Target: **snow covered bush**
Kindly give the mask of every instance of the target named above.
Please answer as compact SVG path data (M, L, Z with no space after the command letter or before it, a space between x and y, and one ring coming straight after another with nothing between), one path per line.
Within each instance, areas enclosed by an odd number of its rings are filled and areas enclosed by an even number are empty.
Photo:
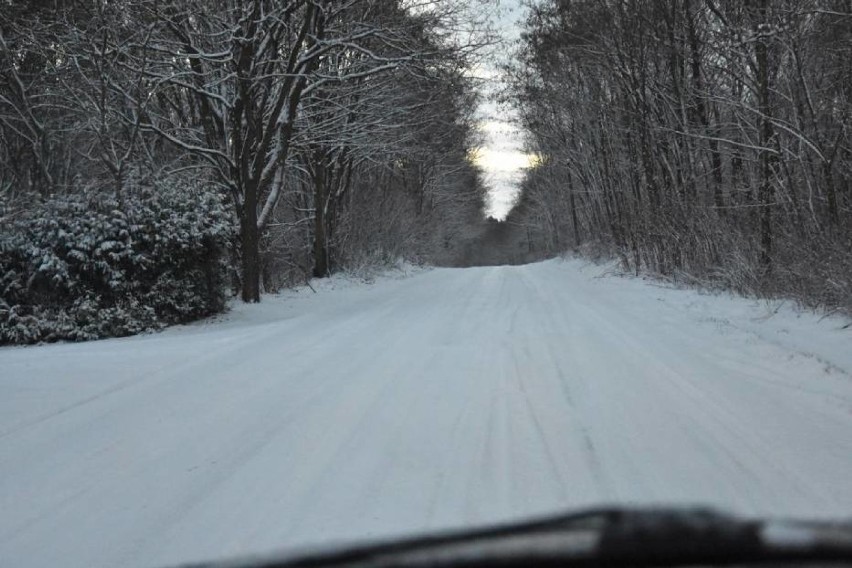
M124 197L121 203L104 195L80 194L60 196L14 216L0 231L0 344L68 340L85 340L129 335L195 319L221 311L224 306L225 266L222 258L231 228L227 210L218 195L194 188L144 190Z

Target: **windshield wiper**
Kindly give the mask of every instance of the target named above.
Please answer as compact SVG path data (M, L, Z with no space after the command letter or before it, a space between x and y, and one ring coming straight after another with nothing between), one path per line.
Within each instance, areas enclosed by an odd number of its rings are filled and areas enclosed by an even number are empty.
M761 564L852 564L852 521L834 523L741 519L706 509L601 509L522 523L358 546L283 558L226 563L193 565L193 568L274 568L432 566L465 567L504 566L691 566Z

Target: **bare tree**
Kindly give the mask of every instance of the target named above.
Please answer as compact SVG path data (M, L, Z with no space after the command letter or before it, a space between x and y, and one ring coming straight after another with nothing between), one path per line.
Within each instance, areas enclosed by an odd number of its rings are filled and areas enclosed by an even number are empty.
M825 0L728 2L685 0L673 2L615 2L542 0L533 4L518 64L508 70L513 82L512 97L528 133L530 149L543 157L539 168L528 175L520 212L529 224L543 226L544 232L530 231L537 248L554 250L576 245L587 234L594 244L619 256L625 266L755 292L791 294L811 303L846 304L850 288L849 222L852 211L849 190L850 110L848 61L852 18L848 3ZM570 226L573 244L563 244L562 226Z

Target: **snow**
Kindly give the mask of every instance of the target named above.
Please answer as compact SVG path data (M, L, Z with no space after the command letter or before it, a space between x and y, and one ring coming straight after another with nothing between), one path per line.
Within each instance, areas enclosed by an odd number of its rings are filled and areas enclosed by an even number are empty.
M235 309L226 318L134 338L0 350L0 565L32 567L155 566L514 519L566 509L605 504L706 504L749 515L836 517L852 512L852 330L845 319L796 312L792 307L662 287L652 282L606 276L604 268L569 259L516 267L399 271L369 284L338 278Z

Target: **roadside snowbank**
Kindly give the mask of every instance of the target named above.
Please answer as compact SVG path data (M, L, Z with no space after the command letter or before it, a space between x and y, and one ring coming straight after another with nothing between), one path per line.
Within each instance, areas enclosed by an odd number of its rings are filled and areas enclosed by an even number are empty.
M641 305L649 298L655 298L658 303L654 308L678 310L688 314L697 324L715 326L724 334L741 333L744 341L752 342L757 338L807 357L813 357L852 376L852 319L840 314L825 315L799 306L790 300L761 300L745 298L729 292L709 291L674 285L649 276L636 277L620 271L616 262L597 264L581 259L567 257L553 262L564 262L573 268L600 281L600 286L624 297L632 298L630 304Z

